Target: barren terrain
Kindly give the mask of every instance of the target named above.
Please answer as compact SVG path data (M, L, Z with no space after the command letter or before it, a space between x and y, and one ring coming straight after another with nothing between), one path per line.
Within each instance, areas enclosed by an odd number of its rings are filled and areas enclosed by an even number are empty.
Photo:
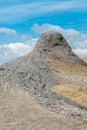
M34 98L29 95L29 92L19 87L13 87L13 88L8 85L9 86L0 87L0 130L84 130L82 129L86 130L87 129L86 122L84 121L71 119L66 116L58 114L58 115L54 113L49 111L46 109L41 107L34 99Z
M87 57L84 57L83 60L84 61L87 63Z
M71 48L67 42L61 34L56 32L50 32L42 34L35 47L31 53L14 61L0 66L0 130L87 130L87 74L87 65L84 61L74 54Z
M82 86L73 84L60 84L62 85L55 86L51 88L51 91L53 91L57 93L59 93L70 99L80 105L86 108L87 110L87 87Z

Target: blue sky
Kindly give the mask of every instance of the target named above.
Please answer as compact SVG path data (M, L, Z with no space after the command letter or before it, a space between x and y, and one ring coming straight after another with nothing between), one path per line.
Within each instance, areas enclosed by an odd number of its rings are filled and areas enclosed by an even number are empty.
M43 0L45 1L39 0L0 0L0 63L4 63L15 59L19 57L24 55L32 50L37 40L41 34L42 33L48 31L57 31L63 34L73 49L74 52L81 57L86 56L87 54L87 0Z

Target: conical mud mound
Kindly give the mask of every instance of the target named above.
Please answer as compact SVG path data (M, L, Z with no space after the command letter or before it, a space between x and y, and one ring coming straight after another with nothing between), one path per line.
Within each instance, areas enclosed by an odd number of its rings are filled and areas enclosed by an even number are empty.
M81 73L86 75L87 77L87 64L76 55L73 52L71 48L67 42L61 34L56 32L50 32L42 34L35 47L31 53L15 61L8 64L3 65L0 70L1 78L0 76L1 85L3 85L5 83L10 84L10 86L19 86L24 88L27 90L38 99L39 102L57 112L61 111L65 113L71 112L70 113L70 114L73 113L74 109L74 107L78 106L77 104L71 101L59 94L57 94L51 91L51 87L57 85L61 84L70 83L76 82L77 84L81 82L82 83L79 79L80 72ZM76 71L74 70L78 70L79 68L79 72L77 72L77 77L72 78L72 72L74 76L73 69L75 73ZM55 66L52 64L56 64L56 66ZM67 70L72 69L69 71Z

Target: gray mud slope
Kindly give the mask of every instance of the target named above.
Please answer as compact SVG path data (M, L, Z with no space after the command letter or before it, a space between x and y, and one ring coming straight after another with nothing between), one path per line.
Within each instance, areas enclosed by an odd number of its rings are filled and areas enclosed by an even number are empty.
M73 53L71 48L68 44L67 42L61 34L56 32L49 32L47 33L42 34L35 47L31 53L23 57L18 59L13 62L1 66L0 71L0 83L2 84L8 82L9 82L10 86L19 86L24 88L27 90L38 99L39 102L57 112L68 113L69 115L69 112L72 116L76 116L76 113L79 118L85 117L84 118L84 119L87 118L87 114L85 110L83 110L83 111L79 108L75 109L77 108L74 107L78 105L70 101L64 97L58 94L56 94L50 91L50 88L55 85L61 84L60 75L59 77L59 72L54 70L48 66L48 61L51 59L61 59L68 62L72 64L77 64L82 66L87 67L87 64L76 55ZM81 111L82 112L82 116L81 113ZM74 115L72 114L73 112L74 114ZM78 114L79 112L80 114L80 115Z

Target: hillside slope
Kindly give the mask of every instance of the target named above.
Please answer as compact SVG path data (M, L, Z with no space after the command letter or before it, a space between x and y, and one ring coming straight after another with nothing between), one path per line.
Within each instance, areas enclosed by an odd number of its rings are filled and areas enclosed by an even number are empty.
M29 95L29 92L21 88L16 86L17 87L10 87L9 84L7 89L7 85L3 87L0 87L0 130L44 130L42 129L47 130L79 130L77 129L82 130L82 129L87 130L86 123L87 122L79 120L71 119L68 117L64 115L57 115L54 113L49 111L44 108L43 108L38 104L37 103L32 96Z
M87 63L87 57L84 57L83 60L84 61Z
M16 87L17 86L21 89L27 90L29 94L30 95L35 98L37 103L51 111L53 111L56 113L58 113L57 118L60 113L63 116L71 119L74 118L78 120L80 119L81 122L87 121L87 112L86 108L80 105L76 102L71 100L65 96L60 93L56 93L52 91L51 90L52 87L56 85L67 84L72 84L79 85L82 87L87 87L87 64L82 60L75 54L73 52L71 48L67 42L61 34L56 32L50 32L42 34L35 47L31 53L10 63L0 66L0 86L2 87L6 86L6 90L8 94L9 93L11 92L8 92L8 88L14 88L19 91ZM64 119L62 123L61 121L61 126L63 122L64 124ZM68 126L68 119L66 123ZM36 127L32 129L36 130ZM20 96L19 98L18 96L19 100L20 102ZM45 122L44 126L44 128L46 124ZM41 111L42 115L44 114ZM39 122L37 122L38 126ZM81 126L84 127L85 130L85 126ZM23 94L19 95L22 96L22 95ZM73 127L70 128L73 129ZM33 105L32 108L33 110ZM19 114L18 117L19 119ZM58 130L58 125L57 128Z

